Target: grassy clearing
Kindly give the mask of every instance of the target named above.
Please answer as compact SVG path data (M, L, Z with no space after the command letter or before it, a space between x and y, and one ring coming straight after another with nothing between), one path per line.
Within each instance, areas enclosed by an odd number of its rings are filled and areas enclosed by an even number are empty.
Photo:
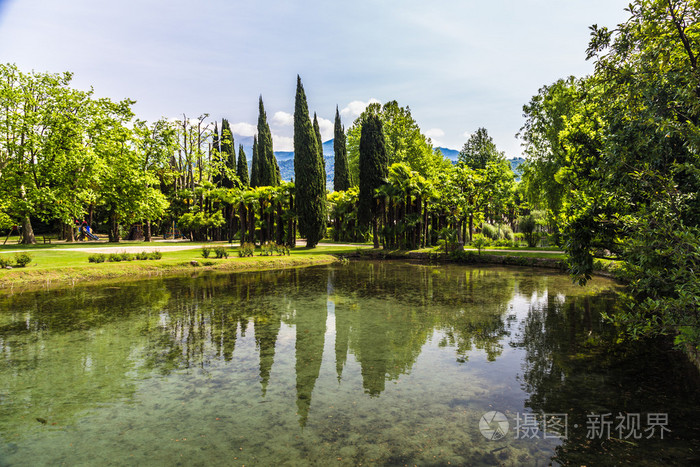
M301 247L291 250L290 256L258 256L259 249L254 257L238 258L238 247L230 248L229 259L203 258L201 254L201 248L182 250L173 250L161 249L163 259L119 262L89 263L87 258L93 253L81 251L65 251L71 248L36 248L31 250L32 261L26 268L0 269L0 290L22 287L42 286L47 283L60 284L74 284L78 282L148 276L173 275L203 271L227 271L286 268L329 263L337 261L337 256L352 254L358 247L339 246L331 245L308 249ZM147 243L142 246L155 247L154 243ZM118 246L139 246L131 243ZM10 256L7 251L2 254Z

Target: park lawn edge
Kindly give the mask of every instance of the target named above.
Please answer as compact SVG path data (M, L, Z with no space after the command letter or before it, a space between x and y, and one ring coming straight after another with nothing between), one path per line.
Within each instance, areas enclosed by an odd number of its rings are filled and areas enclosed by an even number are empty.
M159 277L172 277L211 272L241 272L283 269L330 264L339 261L339 257L332 254L321 254L310 256L257 256L245 258L210 259L198 258L196 266L189 261L174 263L156 261L133 261L114 263L87 263L83 266L75 266L52 269L32 269L31 267L0 271L0 294L39 289L73 286L79 283L88 283L97 284L127 280L138 280Z

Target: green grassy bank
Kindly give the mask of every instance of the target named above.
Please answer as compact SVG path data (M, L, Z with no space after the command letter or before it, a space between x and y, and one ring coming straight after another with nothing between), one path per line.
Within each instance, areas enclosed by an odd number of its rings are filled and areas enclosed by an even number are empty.
M12 249L5 248L1 250L0 257L12 261L16 253L23 250L33 258L26 267L16 267L0 270L0 292L22 288L42 287L48 284L52 286L71 285L80 282L185 274L202 271L234 271L274 269L326 264L337 261L339 256L345 256L357 252L358 246L324 245L311 250L301 247L292 249L289 256L259 256L259 249L253 257L239 258L237 247L229 247L226 243L190 244L194 249L168 250L166 244L143 243L103 244L93 244L43 246L39 245L29 248L16 247ZM78 251L79 247L102 250L106 254L129 250L138 252L140 247L161 251L162 258L157 260L138 260L114 262L90 263L88 259L95 251ZM212 252L209 258L203 258L201 246L213 247L225 246L230 257L217 259Z

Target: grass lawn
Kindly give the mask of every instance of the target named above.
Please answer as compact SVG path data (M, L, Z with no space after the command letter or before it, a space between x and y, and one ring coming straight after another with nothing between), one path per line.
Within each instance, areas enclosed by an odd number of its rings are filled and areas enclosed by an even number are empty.
M33 260L25 268L0 269L0 290L18 287L42 285L48 283L68 283L104 279L124 279L145 276L178 274L196 271L220 270L225 271L284 268L318 264L326 264L337 261L337 256L354 253L360 246L324 245L311 249L300 246L291 250L289 256L259 256L259 248L253 257L242 258L238 257L238 246L232 247L224 242L213 242L198 244L188 242L184 245L197 247L192 249L176 250L168 250L167 246L182 245L177 243L164 243L126 242L118 244L94 243L38 245L28 246L15 244L13 248L0 248L0 257L14 261L14 252L26 250ZM96 253L83 251L70 251L76 248L105 248L105 254L124 248L141 247L159 250L162 254L162 260L140 260L117 262L89 263L88 257ZM213 247L218 246L225 246L230 254L228 259L216 259L213 250L209 258L203 258L201 246ZM198 262L193 266L192 261Z

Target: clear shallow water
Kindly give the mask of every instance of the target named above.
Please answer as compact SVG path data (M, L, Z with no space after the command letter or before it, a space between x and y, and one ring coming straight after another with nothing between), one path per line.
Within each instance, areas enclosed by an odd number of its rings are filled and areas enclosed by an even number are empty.
M87 287L0 297L0 465L125 465L215 465L332 464L515 465L581 464L692 465L698 460L700 429L697 389L681 359L657 344L615 345L614 330L605 325L599 314L615 310L613 283L599 279L585 289L572 285L568 277L534 270L360 262L344 266L137 282L110 287ZM589 439L588 414L639 414L643 430L649 414L667 413L666 435L625 439L615 433ZM516 430L517 418L532 414L541 422L550 414L567 414L567 439ZM480 430L479 420L490 410L504 413L508 431L501 440L487 439Z

